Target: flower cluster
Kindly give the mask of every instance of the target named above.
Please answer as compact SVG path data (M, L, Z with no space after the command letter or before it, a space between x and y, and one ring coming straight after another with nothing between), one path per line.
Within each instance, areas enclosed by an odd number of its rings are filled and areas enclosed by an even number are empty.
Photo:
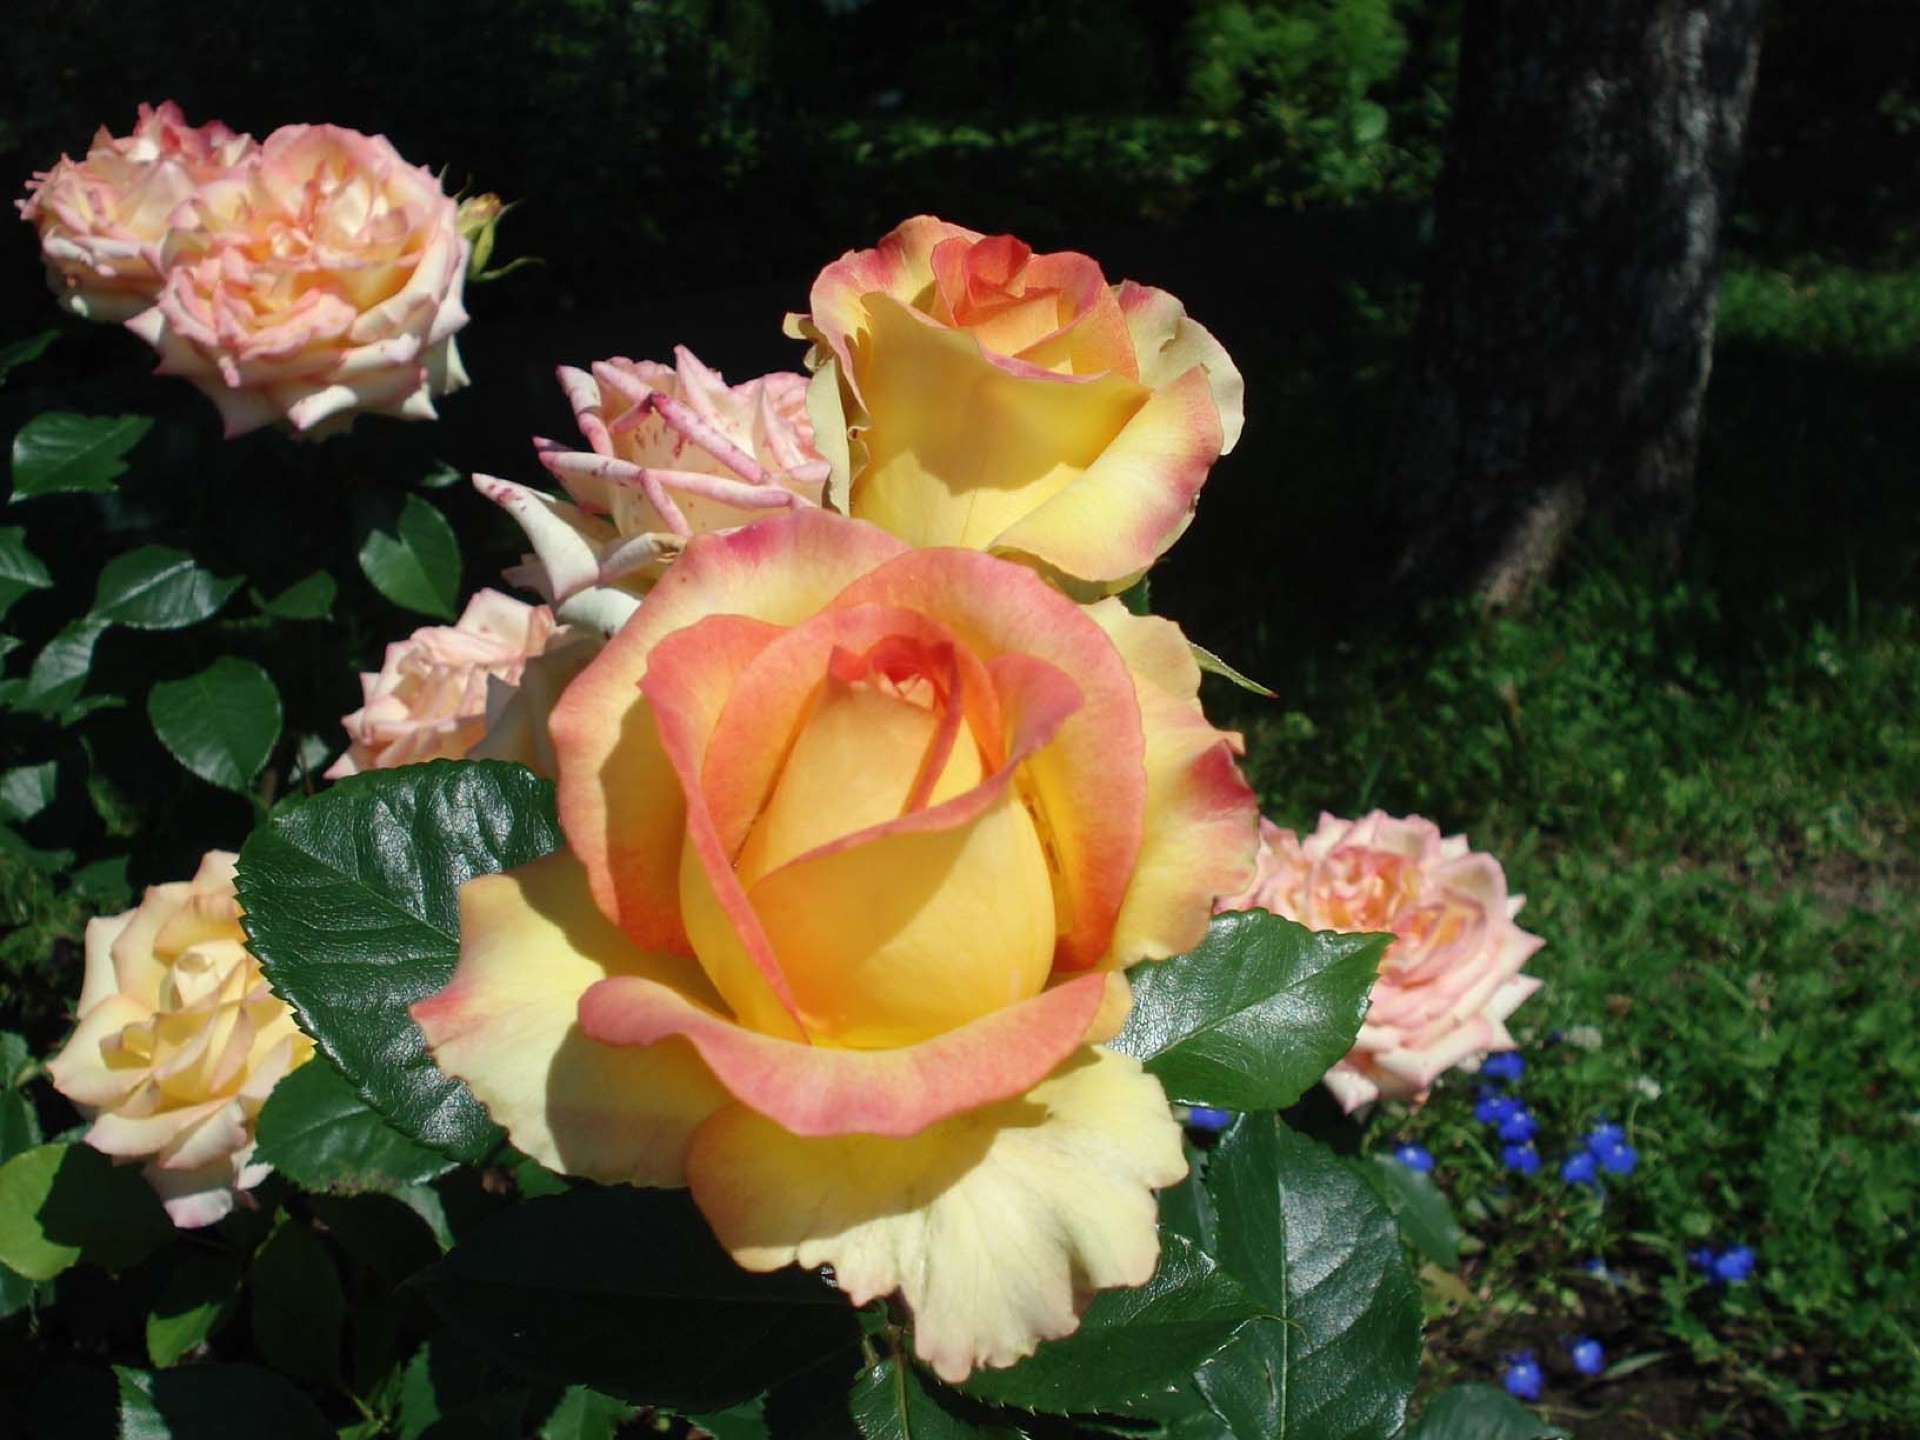
M1697 1268L1705 1272L1712 1281L1724 1284L1737 1284L1749 1279L1756 1265L1756 1253L1746 1244L1734 1244L1718 1249L1707 1245L1689 1251L1688 1260Z
M188 377L218 405L230 436L273 423L310 436L345 427L359 411L431 419L435 398L467 383L453 338L468 318L461 302L470 249L455 203L429 171L407 164L385 139L330 125L286 125L258 143L215 122L193 128L173 103L142 108L132 133L118 138L101 129L84 159L63 158L31 181L20 213L38 229L51 285L65 307L92 320L123 322L160 352L160 372Z
M608 639L552 697L523 699L525 728L548 743L565 851L462 887L460 961L449 985L412 1007L439 1066L467 1083L519 1149L552 1168L606 1182L687 1187L724 1246L749 1270L826 1265L856 1303L898 1291L913 1311L915 1350L943 1378L1013 1361L1073 1327L1094 1291L1146 1281L1158 1256L1153 1192L1185 1174L1180 1128L1157 1081L1107 1046L1130 1008L1127 967L1193 949L1217 901L1252 879L1258 812L1234 762L1240 740L1209 725L1198 705L1199 670L1179 629L1100 596L1143 570L1184 526L1204 472L1239 428L1238 378L1224 352L1162 292L1106 282L1092 262L922 218L825 271L802 320L817 375L774 374L731 385L681 347L673 365L618 359L559 374L586 445L535 444L566 498L482 475L475 484L521 522L534 551L510 577L538 591L560 621ZM489 705L484 753L492 753L504 705ZM471 669L455 715L475 714Z
M1220 902L1221 910L1263 908L1319 930L1392 933L1354 1050L1328 1072L1324 1083L1348 1112L1382 1097L1422 1101L1434 1081L1449 1068L1473 1069L1490 1055L1514 1047L1503 1022L1541 983L1518 972L1543 941L1513 923L1524 897L1509 895L1501 866L1493 856L1471 850L1464 836L1443 837L1437 826L1419 817L1395 818L1377 810L1353 822L1323 813L1317 829L1304 839L1264 820L1256 880L1246 891Z

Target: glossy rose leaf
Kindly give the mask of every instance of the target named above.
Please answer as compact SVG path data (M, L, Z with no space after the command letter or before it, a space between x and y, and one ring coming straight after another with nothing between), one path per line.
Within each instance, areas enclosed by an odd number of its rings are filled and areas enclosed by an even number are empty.
M461 567L458 541L450 524L436 507L418 496L408 495L400 506L364 504L356 515L359 537L357 555L362 572L379 592L397 606L451 622L455 617Z
M859 1329L853 1308L819 1275L790 1269L759 1276L743 1270L721 1249L685 1192L585 1186L502 1210L416 1281L452 1333L517 1371L541 1379L582 1385L639 1403L698 1412L732 1405L857 1344Z
M1390 1213L1341 1158L1268 1115L1243 1117L1228 1130L1210 1156L1205 1182L1218 1214L1218 1259L1272 1315L1248 1326L1195 1377L1203 1395L1235 1434L1283 1440L1385 1440L1399 1433L1418 1371L1421 1348L1421 1303Z
M13 440L11 458L14 502L46 494L109 491L127 467L123 458L142 439L153 423L152 418L139 416L86 416L63 412L39 414L24 425Z
M331 1064L318 1060L294 1071L277 1084L260 1113L257 1130L258 1158L305 1189L354 1192L427 1182L454 1167L449 1157L417 1144L388 1124Z
M147 711L157 737L180 764L200 778L223 789L244 793L265 765L280 735L283 714L279 693L268 673L255 663L228 654L186 678L157 683L148 696Z
M136 1167L116 1166L110 1158L87 1145L54 1143L27 1150L0 1165L0 1263L29 1280L45 1281L82 1261L118 1270L137 1263L174 1233L171 1222Z
M458 955L458 889L465 880L526 863L555 849L561 840L552 811L552 785L520 767L494 762L443 762L370 772L343 779L317 798L282 807L242 849L238 881L250 942L276 991L291 1002L302 1026L370 1104L405 1136L467 1163L483 1160L503 1138L464 1085L435 1066L407 1007L446 985Z
M1314 932L1264 911L1217 915L1201 945L1184 956L1136 967L1130 974L1134 998L1127 1024L1111 1046L1138 1059L1164 1083L1171 1101L1251 1111L1277 1109L1294 1103L1347 1053L1360 1026L1381 953L1391 937Z
M978 1371L961 1387L967 1394L990 1402L1055 1413L1125 1413L1130 1401L1161 1392L1187 1378L1248 1322L1270 1313L1254 1295L1203 1251L1179 1235L1163 1232L1160 1265L1145 1287L1104 1291L1089 1305L1075 1334L1044 1344L1031 1358L1007 1369Z
M220 579L198 565L188 553L155 544L116 557L104 566L97 581L92 615L111 623L144 630L173 630L199 623L217 613L241 582L238 578Z
M1447 1198L1429 1175L1413 1170L1392 1157L1378 1154L1349 1163L1391 1212L1403 1238L1426 1258L1448 1270L1458 1267L1463 1234Z

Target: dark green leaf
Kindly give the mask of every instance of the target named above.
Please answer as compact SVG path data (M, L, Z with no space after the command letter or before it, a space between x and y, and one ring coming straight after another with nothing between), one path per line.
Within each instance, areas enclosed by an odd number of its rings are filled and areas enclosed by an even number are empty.
M1361 1023L1381 953L1391 937L1315 932L1261 910L1217 915L1203 944L1187 955L1133 969L1134 1006L1113 1047L1141 1059L1177 1102L1249 1110L1280 1109L1293 1103L1346 1054Z
M863 1440L961 1440L984 1432L959 1416L931 1392L913 1366L891 1358L865 1370L848 1397L850 1411Z
M81 1260L116 1270L135 1264L171 1236L174 1227L136 1167L117 1167L107 1156L84 1144L48 1144L23 1152L0 1166L0 1263L33 1280L48 1280Z
M525 1201L492 1217L417 1281L452 1331L531 1375L590 1387L637 1402L699 1412L731 1404L858 1342L853 1309L818 1276L789 1269L769 1275L753 1275L733 1263L684 1193L583 1187L562 1195Z
M1569 1432L1539 1420L1532 1412L1498 1388L1486 1384L1474 1383L1453 1386L1430 1400L1405 1440L1568 1440Z
M381 594L400 607L450 621L454 619L460 576L460 556L454 531L435 506L416 495L408 495L396 515L389 509L370 511L360 516L361 534L358 557L362 572Z
M455 1163L442 1154L419 1146L384 1121L324 1057L317 1057L276 1084L258 1118L259 1158L306 1189L376 1190L423 1182L446 1172Z
M509 1371L444 1332L436 1332L405 1367L399 1388L398 1440L493 1440L519 1440L526 1432L523 1420L530 1396L526 1385L515 1383Z
M136 629L171 630L188 627L214 616L241 582L237 578L221 580L199 566L189 554L163 546L147 546L112 559L98 577L92 614L99 619Z
M0 349L0 385L5 382L12 370L37 359L58 337L59 331L48 330L28 338L10 343Z
M1279 1318L1252 1323L1196 1375L1201 1391L1236 1435L1295 1440L1388 1440L1401 1426L1418 1370L1421 1347L1420 1300L1391 1218L1372 1193L1339 1157L1270 1116L1244 1116L1229 1129L1211 1154L1206 1181L1218 1215L1219 1261Z
M23 1073L32 1060L32 1050L24 1037L16 1032L0 1030L0 1089L12 1088L20 1083Z
M4 1162L40 1145L42 1139L36 1111L28 1096L20 1090L0 1091L0 1162Z
M284 807L248 840L241 856L238 883L252 945L276 991L291 1001L303 1027L372 1105L404 1134L467 1163L483 1160L503 1138L464 1085L436 1068L406 1007L445 986L458 956L458 888L465 880L537 859L560 844L550 784L522 768L493 762L443 762L351 776L312 800Z
M1202 1183L1206 1156L1188 1141L1184 1146L1189 1166L1188 1175L1180 1183L1158 1192L1159 1222L1161 1229L1181 1236L1208 1254L1214 1253L1216 1223L1211 1200Z
M315 571L270 599L256 595L256 602L264 613L278 618L298 621L329 619L338 588L332 576L325 571Z
M200 672L180 680L157 683L148 696L147 713L162 744L188 771L221 788L244 793L267 761L279 736L282 717L280 696L271 678L255 663L232 656L221 656Z
M33 662L24 686L12 702L16 708L34 713L55 714L64 710L78 698L90 671L95 643L107 627L98 617L88 616L69 623L44 646Z
M771 1433L764 1412L764 1400L757 1398L722 1411L689 1417L700 1429L718 1440L766 1440Z
M93 862L72 871L70 878L73 894L94 910L112 912L127 908L132 899L132 890L127 878L129 855L117 855Z
M25 542L25 531L20 527L0 528L0 615L4 615L14 602L29 591L51 587L53 580L46 568L28 548Z
M560 1400L541 1425L538 1434L541 1440L611 1440L619 1423L634 1414L634 1407L626 1401L604 1395L585 1386L572 1386L567 1389Z
M1128 611L1134 615L1145 616L1151 614L1151 600L1150 577L1142 576L1139 580L1122 592L1119 597Z
M37 416L26 423L14 438L12 449L13 501L53 493L109 491L126 468L123 457L137 444L154 422L142 416L92 417L55 411Z
M315 1219L348 1257L369 1270L390 1290L439 1259L444 1249L431 1223L397 1195L378 1193L355 1195L310 1195L307 1200Z
M1353 1162L1355 1169L1387 1207L1405 1240L1426 1258L1448 1270L1458 1268L1462 1233L1447 1199L1427 1174L1415 1171L1388 1156L1376 1155Z
M323 1242L307 1226L289 1218L278 1225L254 1257L249 1278L253 1336L260 1357L275 1370L304 1379L327 1380L339 1375L341 1339L346 1307L338 1272Z
M158 1369L170 1367L185 1353L208 1338L231 1311L238 1298L242 1279L240 1261L229 1252L186 1251L167 1277L146 1319L146 1342L150 1362Z
M1092 1301L1073 1335L1043 1345L1033 1357L1008 1369L976 1372L963 1386L966 1393L991 1402L1059 1413L1103 1411L1123 1412L1128 1401L1162 1390L1186 1378L1248 1319L1268 1313L1264 1306L1205 1253L1177 1234L1163 1234L1160 1265L1145 1287L1103 1291Z
M35 1283L4 1265L0 1265L0 1321L12 1316L26 1308L32 1300L35 1289Z
M25 822L40 814L53 800L56 788L57 762L49 761L37 765L20 767L0 775L0 819L16 822Z
M32 1433L40 1440L232 1440L237 1433L283 1440L335 1440L335 1431L309 1399L286 1380L252 1364L219 1364L179 1368L156 1373L117 1366L111 1370L64 1367L49 1373L34 1396Z
M467 478L465 472L439 461L432 469L422 476L420 483L423 488L435 490L444 489L462 482Z

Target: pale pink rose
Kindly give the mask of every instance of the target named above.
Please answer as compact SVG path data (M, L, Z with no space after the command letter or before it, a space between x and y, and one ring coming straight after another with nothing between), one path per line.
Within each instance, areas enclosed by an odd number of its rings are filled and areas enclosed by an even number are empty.
M33 177L27 199L16 202L23 218L37 227L50 285L64 308L89 320L120 323L153 305L164 282L161 251L177 210L204 185L232 174L258 151L253 141L217 122L188 127L178 106L169 100L156 108L141 104L132 134L115 138L102 126L82 161L63 156L54 167Z
M1542 982L1518 972L1543 941L1513 923L1525 897L1508 894L1503 869L1493 856L1471 850L1465 836L1442 837L1437 825L1419 817L1396 818L1377 810L1353 822L1323 813L1317 830L1303 840L1263 819L1258 873L1248 892L1220 901L1216 910L1266 909L1316 930L1392 933L1355 1047L1324 1078L1347 1112L1380 1097L1421 1101L1434 1081L1449 1068L1476 1069L1487 1053L1516 1047L1503 1022Z
M482 590L470 600L455 626L426 626L388 647L379 673L362 673L364 707L342 718L352 744L325 774L329 779L442 758L463 759L486 733L490 685L518 686L528 661L569 636L545 606L531 606L493 590Z
M818 503L829 467L816 451L805 402L807 379L799 374L774 373L732 387L684 347L676 347L676 365L616 358L595 364L590 372L562 366L557 373L589 448L583 450L536 438L541 460L569 493L566 501L490 476L475 476L475 486L519 520L536 550L509 579L539 591L566 616L613 629L696 534L728 530L780 510Z
M75 1033L46 1066L55 1084L92 1122L86 1141L119 1161L139 1161L175 1223L185 1228L211 1224L232 1211L240 1193L258 1183L272 1167L254 1163L256 1117L277 1081L313 1056L313 1042L297 1030L289 1005L273 994L245 945L234 881L236 856L218 851L206 855L192 881L150 886L136 909L88 922L85 934L85 970Z
M404 162L386 139L330 125L297 125L274 131L245 170L202 187L183 207L161 251L166 278L154 307L128 324L161 353L160 372L188 377L218 404L230 436L276 422L304 435L332 433L363 411L414 419L435 418L433 398L467 383L452 337L468 320L462 302L469 245L459 229L456 204L431 172Z

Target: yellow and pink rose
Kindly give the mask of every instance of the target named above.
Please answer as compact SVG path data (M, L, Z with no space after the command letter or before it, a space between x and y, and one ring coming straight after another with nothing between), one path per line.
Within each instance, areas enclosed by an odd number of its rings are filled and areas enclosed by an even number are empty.
M636 614L567 690L551 717L565 852L462 888L460 963L449 985L413 1008L441 1067L467 1081L519 1148L553 1168L605 1181L688 1188L723 1243L748 1269L827 1265L857 1303L898 1290L914 1310L917 1352L944 1378L1010 1362L1072 1329L1091 1291L1145 1282L1157 1261L1154 1191L1185 1173L1180 1137L1157 1081L1105 1047L1128 1008L1127 966L1188 951L1204 935L1214 899L1248 883L1256 843L1254 803L1233 762L1238 739L1207 724L1196 699L1199 674L1178 628L1108 601L1080 607L1026 569L968 549L914 549L878 528L810 508L692 541Z
M851 252L824 270L812 286L809 313L788 318L788 333L814 342L807 361L817 372L809 397L818 443L831 464L830 504L919 546L962 545L1021 560L1084 597L1121 590L1146 571L1186 527L1211 465L1234 446L1242 425L1242 380L1223 347L1166 292L1129 281L1110 285L1094 260L1073 252L1038 254L1012 236L988 236L926 215L905 221L870 250Z

